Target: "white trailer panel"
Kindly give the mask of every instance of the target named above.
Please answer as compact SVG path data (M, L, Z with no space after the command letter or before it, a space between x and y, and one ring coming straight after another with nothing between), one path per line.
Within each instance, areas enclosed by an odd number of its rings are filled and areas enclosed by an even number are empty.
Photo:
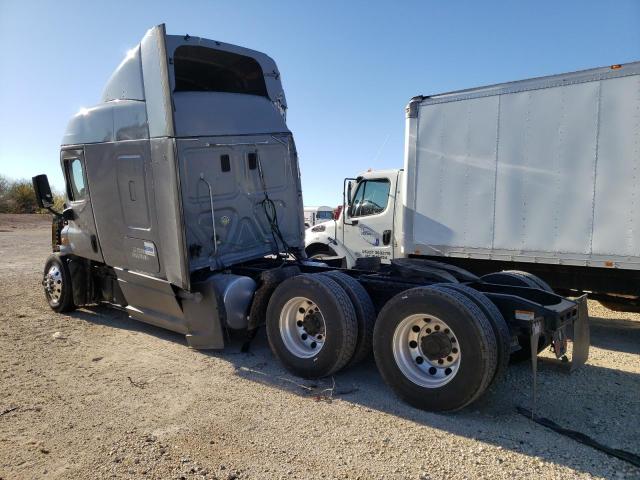
M593 254L603 255L618 254L636 258L640 256L640 75L601 81L601 100L598 145L598 162L596 171L594 213Z
M640 62L614 68L603 68L414 99L408 108L405 166L406 175L404 252L476 258L630 268L640 268L640 184Z
M428 239L429 243L436 245L472 245L482 248L491 248L493 237L491 224L478 228L478 220L493 217L495 182L496 122L486 122L488 118L497 118L498 97L485 97L467 101L436 104L421 110L418 134L419 139L415 175L418 187L416 194L414 236L419 239Z

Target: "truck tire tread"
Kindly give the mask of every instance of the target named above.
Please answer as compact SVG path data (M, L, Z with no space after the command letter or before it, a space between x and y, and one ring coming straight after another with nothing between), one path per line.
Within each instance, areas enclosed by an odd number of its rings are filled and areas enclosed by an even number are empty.
M504 273L510 273L530 280L537 285L537 287L550 293L554 293L554 292L550 285L539 277L535 275L528 272L515 270L505 270Z
M418 287L400 293L391 299L379 313L374 330L374 356L380 372L385 381L400 397L417 408L436 411L455 411L463 408L476 400L485 392L495 373L497 362L497 344L494 332L490 322L480 308L468 298L457 291L428 287ZM413 383L401 372L394 358L392 340L397 325L408 315L419 313L428 314L434 312L440 315L446 314L447 323L465 321L451 326L462 345L466 341L466 348L475 351L473 368L469 363L461 365L458 376L440 388L426 388ZM463 350L461 360L466 358ZM472 390L464 391L471 386Z
M451 290L458 291L469 298L480 308L491 323L497 342L497 364L495 374L489 385L494 385L505 377L509 363L511 343L511 335L507 324L502 314L495 304L481 292L462 284L452 284L445 283L436 285L437 287Z
M62 256L54 253L55 254L50 255L45 263L44 272L45 276L53 264L57 265L62 276L62 288L60 301L56 304L52 304L49 296L45 293L48 302L51 309L56 312L61 313L71 312L77 308L73 300L73 291L71 275L66 259Z
M276 288L271 297L267 310L267 338L272 351L287 369L296 375L306 378L320 378L332 375L342 369L352 357L356 346L358 329L355 309L347 294L339 284L327 276L319 274L304 274L284 281ZM327 341L318 354L309 359L302 359L290 353L283 344L279 327L280 312L286 301L295 296L305 296L315 302L324 313L325 325L333 327L332 332L326 332Z
M358 328L356 345L354 353L347 366L351 367L361 362L371 354L373 342L373 331L375 323L376 312L372 301L369 295L365 289L357 280L342 272L336 271L328 271L321 274L331 278L343 288L349 297L354 307L357 319Z
M522 286L540 289L553 293L553 291L548 284L538 277L527 272L516 270L507 270L489 274L482 276L483 280L500 284L501 282L501 277L508 277L516 281L517 286ZM510 361L516 363L529 360L531 357L531 350L528 336L518 336L518 342L521 347L510 356ZM536 354L539 353L551 344L552 339L546 335L541 334Z

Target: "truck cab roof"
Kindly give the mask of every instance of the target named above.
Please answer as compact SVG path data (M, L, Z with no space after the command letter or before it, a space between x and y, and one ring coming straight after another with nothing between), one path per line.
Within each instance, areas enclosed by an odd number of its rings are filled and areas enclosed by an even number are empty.
M399 171L404 169L386 169L374 170L370 169L357 175L358 177L363 179L368 178L377 178L384 177L393 176L397 175Z
M253 50L199 37L166 35L164 24L149 29L139 44L129 50L107 82L101 97L100 103L90 108L83 108L70 120L62 141L62 145L70 145L163 137L181 137L254 133L279 133L288 132L285 121L286 101L276 64L269 56Z

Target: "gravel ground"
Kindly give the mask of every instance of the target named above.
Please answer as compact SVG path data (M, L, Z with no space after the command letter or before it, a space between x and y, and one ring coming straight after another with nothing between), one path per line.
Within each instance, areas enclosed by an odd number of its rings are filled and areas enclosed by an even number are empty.
M26 478L205 478L209 479L336 478L434 479L455 478L640 478L639 469L545 429L516 413L516 405L530 405L530 373L527 365L512 365L505 381L471 407L457 414L434 414L416 410L399 401L382 382L372 360L340 374L319 384L302 381L286 373L271 355L262 332L248 355L239 353L242 337L232 338L224 352L204 352L188 349L182 336L128 319L123 313L104 307L86 308L68 315L54 314L47 306L39 282L44 261L49 252L49 217L0 215L0 480ZM592 350L587 366L569 376L544 360L540 362L538 412L566 427L579 430L610 446L640 453L640 315L612 312L591 301Z

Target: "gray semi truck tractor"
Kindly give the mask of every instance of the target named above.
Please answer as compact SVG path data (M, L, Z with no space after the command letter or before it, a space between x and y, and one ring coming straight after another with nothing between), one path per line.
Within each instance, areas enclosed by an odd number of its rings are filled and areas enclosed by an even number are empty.
M52 254L45 263L43 284L50 307L57 312L68 312L83 305L108 304L123 310L132 318L184 334L189 346L199 349L223 349L227 331L246 330L247 344L263 324L274 355L294 374L309 378L327 377L366 358L372 350L381 375L399 396L416 407L431 410L457 410L471 403L503 375L512 353L530 353L534 363L539 346L551 343L558 358L565 355L568 337L573 339L573 365L585 363L589 346L585 299L569 300L544 289L542 284L518 286L498 276L489 282L462 268L421 258L399 259L386 266L370 262L345 271L305 258L303 206L296 146L285 121L287 106L278 68L272 59L259 52L203 38L166 35L164 24L150 29L139 44L129 52L108 81L99 104L75 114L68 125L59 154L66 185L65 211L52 213ZM52 197L47 177L42 175L32 178L40 206L52 210Z

